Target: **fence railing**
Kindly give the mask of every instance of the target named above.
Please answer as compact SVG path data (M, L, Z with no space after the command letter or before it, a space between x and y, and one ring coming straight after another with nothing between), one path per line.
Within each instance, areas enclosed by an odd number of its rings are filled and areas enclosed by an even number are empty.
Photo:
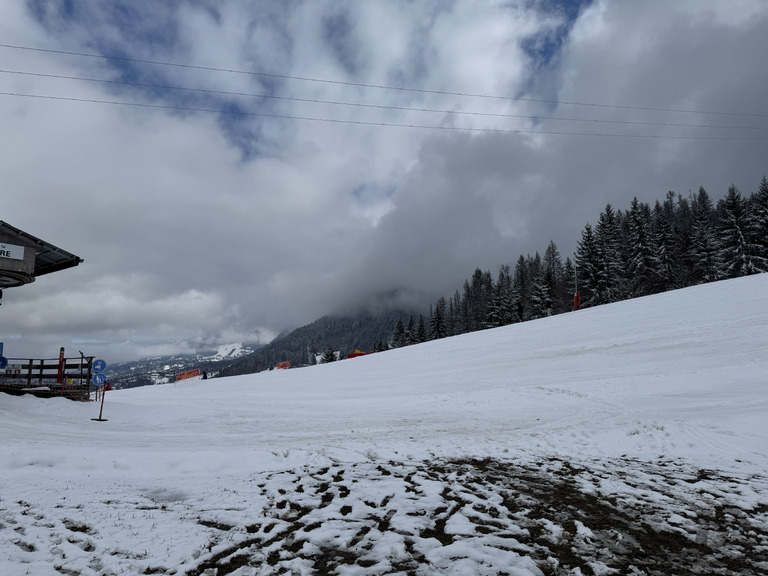
M8 358L8 363L6 367L0 370L0 392L19 395L28 393L40 397L51 397L60 396L75 400L89 401L90 384L93 373L92 367L94 356L83 356L75 358L64 358L63 362L58 359L30 359Z

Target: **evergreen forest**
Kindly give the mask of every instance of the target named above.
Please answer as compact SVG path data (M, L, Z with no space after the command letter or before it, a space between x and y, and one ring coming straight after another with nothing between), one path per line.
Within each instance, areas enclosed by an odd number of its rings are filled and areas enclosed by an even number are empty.
M748 197L743 196L735 185L730 186L725 197L715 203L704 188L686 197L670 191L663 200L651 205L634 199L626 210L615 209L609 203L600 214L595 225L585 224L573 259L562 257L555 243L550 241L543 254L520 256L514 265L502 264L496 275L478 268L452 296L440 298L430 306L428 314L396 321L390 344L393 348L570 311L577 307L590 307L714 281L764 272L768 272L768 181L764 176L758 190Z

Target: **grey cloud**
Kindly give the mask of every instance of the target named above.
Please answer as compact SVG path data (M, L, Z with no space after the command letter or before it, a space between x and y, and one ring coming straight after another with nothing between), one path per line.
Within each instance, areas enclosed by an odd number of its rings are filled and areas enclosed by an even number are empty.
M634 195L650 203L670 190L686 194L702 185L718 198L732 181L748 193L760 183L768 153L764 131L751 131L754 141L671 140L601 136L444 131L167 111L0 96L0 171L2 219L86 259L83 265L7 292L0 313L0 332L9 354L14 349L32 355L86 341L95 354L124 358L159 351L188 349L216 339L262 338L336 310L370 304L424 305L456 290L476 266L492 270L556 241L564 257L572 252L585 222L594 221L606 202L625 209ZM91 51L96 37L137 57L371 84L404 84L424 90L512 95L539 99L689 109L764 113L768 92L760 54L768 53L764 33L768 7L750 2L595 3L575 23L561 54L537 72L531 70L520 40L557 25L552 16L507 3L332 2L244 5L218 2L213 16L207 4L178 2L162 10L176 30L173 42L135 45L100 11L68 23L58 19L45 29L28 14L6 6L0 8L0 33L12 42ZM499 114L540 114L532 119L351 108L288 101L264 102L221 97L220 101L278 114L383 123L422 124L502 130L683 135L731 134L710 129L556 122L541 116L664 122L731 123L766 128L766 118L690 115L497 99L472 99L436 93L375 90L335 83L316 83L168 69L166 80L236 91L264 91L287 96ZM19 69L71 74L117 72L103 63L2 49ZM0 74L0 92L57 92L64 83ZM340 14L347 10L348 35L334 48L323 40L322 17ZM95 84L68 83L67 95L97 100L120 95ZM155 98L130 90L133 98Z

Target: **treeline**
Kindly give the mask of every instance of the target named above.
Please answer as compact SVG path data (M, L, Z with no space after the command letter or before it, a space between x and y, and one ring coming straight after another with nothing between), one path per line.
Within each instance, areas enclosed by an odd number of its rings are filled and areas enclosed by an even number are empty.
M495 279L491 272L477 269L450 298L441 297L430 307L428 316L421 315L396 322L390 346L397 347L537 318L573 310L575 294L584 308L709 282L768 271L768 181L764 176L758 190L746 198L732 184L724 198L715 203L703 188L687 197L671 192L652 206L634 199L627 210L615 210L610 204L602 211L594 227L588 223L583 229L573 261L567 256L564 262L555 243L550 242L542 257L538 254L519 257L513 269L508 263L501 266Z

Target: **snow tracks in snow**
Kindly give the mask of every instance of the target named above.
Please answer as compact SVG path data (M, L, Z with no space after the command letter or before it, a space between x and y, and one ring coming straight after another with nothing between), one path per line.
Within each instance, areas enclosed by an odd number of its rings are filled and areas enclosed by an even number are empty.
M267 475L259 485L269 503L258 519L234 536L239 527L211 524L226 545L188 574L391 574L414 575L443 574L506 575L624 574L639 575L729 574L748 575L768 572L768 508L765 478L734 478L672 462L645 463L629 460L578 466L557 458L524 464L498 460L452 460L418 464L378 463L333 466L314 470L305 469Z
M216 486L190 483L173 489L128 489L124 485L82 501L59 495L56 506L45 505L41 493L16 502L0 499L0 567L11 572L87 576L99 574L149 574L201 576L312 575L442 575L575 576L620 574L636 576L701 575L750 575L768 573L768 478L694 468L681 461L646 462L630 459L582 461L533 457L529 460L463 459L400 463L375 460L351 463L328 460L327 465L255 474L245 479L222 475Z

